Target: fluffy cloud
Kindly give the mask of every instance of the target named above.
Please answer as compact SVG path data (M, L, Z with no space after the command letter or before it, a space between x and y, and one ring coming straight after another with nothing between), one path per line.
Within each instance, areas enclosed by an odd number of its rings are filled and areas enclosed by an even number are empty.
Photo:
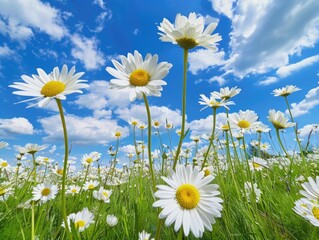
M283 78L284 77L286 77L290 75L294 72L298 71L301 69L311 65L319 61L319 53L318 55L312 56L304 59L296 63L280 67L276 72L276 74Z
M1 0L0 16L0 31L2 34L9 35L11 39L21 40L25 40L29 38L33 35L33 30L38 30L45 33L49 35L55 39L60 39L66 34L66 30L60 21L60 12L56 9L52 7L48 3L44 3L38 0L23 0L25 1L13 0L7 1Z
M70 36L72 42L74 46L71 51L71 55L76 59L77 59L83 63L85 68L88 70L92 70L96 69L105 64L105 59L103 53L98 50L98 40L95 38L89 38L83 37L77 34Z
M198 72L206 69L210 67L219 66L223 64L224 60L225 52L223 51L216 52L211 50L205 49L199 49L189 54L189 70L192 74L196 75Z
M307 138L309 135L311 131L313 135L314 132L318 132L319 131L318 126L318 124L310 124L306 125L298 130L299 132L300 137L305 138Z
M268 77L264 80L258 82L258 85L262 86L266 86L274 83L278 81L279 79L276 77L275 77L271 76L273 77Z
M293 115L295 117L309 113L309 110L313 108L318 105L319 105L319 87L318 87L311 89L305 96L305 97L301 102L297 103L292 103L291 106L292 107L291 111Z
M197 120L194 120L189 123L190 127L191 135L200 135L205 134L210 135L212 131L213 125L213 117L214 116L210 115L208 117ZM216 116L216 127L219 122L224 123L226 122L226 114L224 113L218 113Z
M15 118L7 119L0 119L0 135L5 138L11 138L14 136L12 135L21 134L30 135L34 133L33 125L25 118L21 117L13 117Z
M231 70L235 76L242 77L251 73L265 73L271 69L274 69L289 64L289 56L300 53L303 48L309 47L313 47L319 38L319 31L318 27L319 21L318 13L319 3L317 0L306 0L301 3L297 0L285 1L280 1L262 0L258 1L252 0L238 0L236 6L232 11L236 13L231 20L232 24L231 40L230 45L232 51L231 56L226 65L226 70Z
M2 46L0 46L0 57L6 57L11 56L15 54L15 51L12 50L6 45Z
M210 0L212 4L213 9L220 14L222 14L226 16L231 19L233 16L233 6L236 1L237 0Z
M129 131L127 127L122 127L118 125L116 121L108 118L102 118L98 119L90 116L86 117L82 117L74 115L66 115L66 120L68 128L69 141L75 144L83 145L94 144L106 144L110 142L115 141L114 135L115 129L121 130L123 138L127 136ZM42 126L43 130L46 135L42 140L49 141L54 141L63 140L63 133L60 121L60 115L54 115L46 118L39 119L39 121Z

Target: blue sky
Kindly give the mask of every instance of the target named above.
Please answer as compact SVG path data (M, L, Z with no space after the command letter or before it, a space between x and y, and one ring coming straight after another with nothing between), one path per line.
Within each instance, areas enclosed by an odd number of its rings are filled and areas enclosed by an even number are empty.
M77 0L79 1L0 0L0 86L1 100L0 123L0 141L6 141L10 146L0 152L0 157L14 161L15 146L30 143L47 144L48 148L44 153L58 160L62 159L63 148L62 135L59 116L54 102L44 109L36 108L26 108L26 104L14 104L24 98L14 95L8 85L21 80L21 74L31 75L36 73L36 68L42 68L48 73L56 66L61 67L64 63L86 73L81 79L87 79L91 87L82 94L69 95L63 105L66 113L69 135L73 146L71 156L78 158L91 151L99 151L105 156L109 145L115 145L114 130L118 128L123 132L124 138L120 140L124 152L127 145L132 144L129 126L126 121L132 116L146 122L145 110L142 101L129 102L127 95L107 89L111 75L105 71L105 67L113 65L110 61L137 49L144 57L146 53L158 54L160 61L168 61L174 65L166 78L167 83L160 98L153 97L149 98L153 119L172 122L177 129L180 125L182 66L183 51L178 46L160 41L157 28L164 18L173 22L177 13L185 15L194 12L204 17L207 23L218 20L218 26L215 32L223 36L216 53L199 47L189 52L187 118L191 134L210 134L211 122L211 112L207 109L200 112L201 107L198 103L200 93L208 94L213 91L218 91L220 87L231 87L238 86L243 91L234 98L236 105L231 107L230 113L248 109L256 111L261 121L270 126L267 120L268 110L272 108L282 111L286 110L284 99L271 95L272 90L288 85L296 85L303 89L289 96L295 118L302 133L302 137L306 137L311 124L318 124L319 118L319 49L318 45L319 33L319 2L315 0L288 0L280 1L260 0L221 0L183 1L179 0L145 1L119 0L115 1L97 0L91 1ZM293 146L294 142L288 143L293 137L292 132L287 131L288 145ZM159 146L154 136L154 147Z

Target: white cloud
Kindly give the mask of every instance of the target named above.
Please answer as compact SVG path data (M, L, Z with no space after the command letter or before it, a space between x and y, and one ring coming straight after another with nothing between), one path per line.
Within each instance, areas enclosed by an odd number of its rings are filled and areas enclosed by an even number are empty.
M74 46L71 51L71 55L76 59L80 60L84 65L84 67L88 70L92 70L96 69L105 64L105 61L103 53L98 50L98 40L94 37L90 39L91 38L81 37L80 35L76 34L70 37L72 42Z
M232 19L232 31L230 35L231 39L230 46L232 51L231 56L226 65L226 70L232 70L234 75L241 78L251 73L256 74L266 73L268 71L289 64L289 57L301 53L302 49L309 47L314 47L319 38L319 27L318 29L319 19L318 13L319 5L319 1L315 0L309 0L301 2L297 0L285 1L280 1L262 0L258 1L252 0L239 0L234 10L235 14Z
M55 146L57 145L53 145L49 150L49 153L52 154L55 152L57 147Z
M126 153L134 153L135 155L136 149L135 151L135 146L130 144L128 145L122 146L120 147L120 151Z
M219 66L223 64L224 64L224 60L225 52L223 51L216 52L211 50L205 49L199 49L189 54L189 70L192 74L196 75L198 72L206 69L210 67Z
M264 80L258 82L258 85L262 86L266 86L274 83L278 81L279 79L276 77L275 77L271 76L273 77L268 77Z
M112 12L109 10L105 10L107 11L104 11L97 16L95 20L96 24L97 25L93 31L93 32L97 33L101 32L104 28L106 20L108 20L112 18Z
M98 110L106 108L125 107L130 103L129 99L126 93L122 91L119 92L118 90L109 88L109 82L102 80L96 80L89 84L88 93L80 95L75 102L79 107L86 108L93 110Z
M210 115L208 117L196 120L191 121L189 125L190 125L191 136L192 135L200 135L204 134L211 135L213 127L213 117L214 116ZM225 123L226 121L226 114L224 113L218 113L216 116L216 127L219 122Z
M112 141L115 141L114 134L114 130L119 129L122 133L123 138L127 136L129 131L127 127L122 127L118 125L116 121L108 118L100 118L98 119L90 116L86 117L82 117L68 114L66 116L66 120L68 131L69 141L75 144L83 145L92 144L106 144ZM63 133L60 121L60 115L55 115L45 118L39 119L39 121L42 126L43 130L46 135L43 139L45 141L52 141L63 140Z
M33 125L25 118L21 117L13 117L15 118L7 119L0 119L0 136L6 138L12 138L13 136L14 135L19 134L30 135L34 133Z
M33 30L38 30L45 33L49 35L53 38L59 40L66 34L66 30L60 20L61 19L60 12L56 9L52 7L48 3L44 3L38 0L25 0L21 1L17 0L9 0L11 1L0 0L0 15L2 16L2 20L0 24L0 32L4 34L8 34L12 39L21 40L25 40L29 38L33 35Z
M210 83L216 82L220 85L218 86L223 86L226 82L226 81L223 77L219 76L215 76L211 78L207 81Z
M100 8L105 9L105 2L102 0L94 0L93 3L94 4L98 5Z
M233 10L232 8L236 0L210 0L210 1L212 4L213 9L220 14L222 14L226 16L231 19L233 16Z
M314 132L318 132L318 128L314 127L314 124L309 124L304 126L298 130L300 137L304 138L309 136L309 135L312 130L312 135Z
M292 103L291 106L292 107L291 111L294 117L295 117L309 113L309 110L313 108L318 105L319 105L319 87L318 87L311 89L305 96L305 97L301 102L297 103Z
M0 57L6 57L10 56L15 55L15 51L11 50L7 45L2 45L4 46L0 46Z
M135 28L133 32L133 35L137 35L139 33L139 29L137 28Z
M276 72L276 74L283 78L284 77L286 77L290 75L294 72L298 71L301 69L311 65L319 61L319 54L304 59L296 63L280 67Z
M170 123L174 125L176 127L180 126L181 122L181 114L179 110L172 110L167 107L163 106L150 106L150 110L152 119L159 121L163 126L166 122L166 120ZM129 107L116 109L113 113L118 114L118 118L123 119L121 120L127 121L133 117L145 123L147 123L147 117L145 107L146 106L142 105L133 104Z

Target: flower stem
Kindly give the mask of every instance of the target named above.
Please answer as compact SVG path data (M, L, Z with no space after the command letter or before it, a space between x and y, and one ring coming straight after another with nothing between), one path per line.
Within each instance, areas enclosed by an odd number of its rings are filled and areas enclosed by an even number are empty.
M32 210L31 214L32 216L31 225L31 239L34 240L35 238L35 202L36 201L32 200L32 207L31 212ZM33 173L33 185L36 186L36 168L35 155L36 154L32 153L33 167L34 168Z
M67 132L65 119L62 106L60 99L56 99L60 115L63 130L64 138L64 144L65 148L64 161L62 179L62 188L61 192L62 210L63 219L67 235L71 240L72 238L72 234L70 234L69 227L67 220L66 207L66 179L68 163L68 156L69 152L68 147L68 137Z
M151 132L152 126L150 110L147 98L145 94L143 92L143 96L147 113L148 123L148 154L150 169L152 181L153 189L154 193L156 190L156 186L154 172L152 159L151 152Z
M184 137L185 131L186 112L186 98L187 80L187 71L188 53L188 49L184 49L184 57L183 61L184 65L183 74L183 83L182 102L182 120L181 133L179 142L178 146L174 160L173 170L175 170L178 159L180 153L183 140L185 136Z

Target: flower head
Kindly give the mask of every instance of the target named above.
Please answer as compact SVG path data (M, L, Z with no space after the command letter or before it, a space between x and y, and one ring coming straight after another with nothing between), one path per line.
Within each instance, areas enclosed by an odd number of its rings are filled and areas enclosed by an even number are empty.
M32 98L21 102L25 102L37 100L38 102L30 105L30 107L37 105L40 107L44 107L54 98L62 100L66 100L66 95L77 92L82 93L81 88L87 88L89 85L82 83L86 80L78 80L84 73L82 72L75 74L75 67L72 67L68 73L68 66L63 65L61 72L58 67L54 68L52 73L48 74L42 69L40 68L37 69L38 75L33 75L30 77L26 75L22 75L21 77L24 81L24 83L18 82L14 82L10 87L20 90L12 92L17 95L34 97Z
M285 86L285 87L273 90L272 94L274 94L274 96L281 96L285 97L289 95L294 92L301 90L301 89L295 86L291 85L289 85Z
M297 124L292 122L287 122L289 121L288 118L285 117L284 113L279 111L274 111L276 110L272 109L268 111L270 112L269 113L268 120L273 124L274 128L279 129L283 129L295 126Z
M93 192L93 197L98 200L103 201L106 203L109 203L110 201L110 197L112 193L112 190L107 190L102 187L100 187L99 191L95 190Z
M162 210L159 215L160 219L166 218L165 222L166 226L170 226L175 221L174 230L177 231L183 226L183 233L188 237L190 230L195 237L201 237L206 227L210 232L212 229L212 225L215 221L215 217L221 217L222 206L220 203L224 201L216 195L219 195L218 185L209 183L215 178L211 175L205 176L204 171L200 171L198 167L193 168L192 166L177 165L176 172L171 171L171 175L169 178L163 177L161 178L169 185L157 185L158 191L153 195L160 199L153 203L153 207L160 207Z
M58 193L58 187L55 185L48 183L41 183L34 187L33 191L32 192L33 196L33 200L38 201L40 200L43 203L55 198L57 193Z
M231 126L242 131L242 132L249 131L259 124L257 115L254 111L250 110L243 111L241 110L240 109L239 113L231 113L229 117Z
M172 42L173 44L177 44L181 47L185 49L191 49L197 46L201 46L210 49L215 50L216 43L223 39L217 34L211 35L217 26L217 22L211 23L204 30L205 24L203 16L197 17L195 12L191 12L188 17L178 14L176 16L174 25L169 21L165 17L158 28L161 32L160 33L160 40L167 42Z
M136 98L141 99L143 96L143 94L153 96L161 96L162 85L166 85L166 82L162 80L168 73L170 68L172 67L172 64L166 62L162 62L158 63L158 55L147 54L144 60L141 55L138 51L134 51L134 56L130 53L126 56L120 56L121 60L121 63L113 59L112 62L116 68L107 67L105 70L115 78L111 80L110 84L111 88L113 88L125 90L129 90L129 97L130 101L134 101Z
M220 92L215 91L211 94L216 98L218 98L222 99L227 100L237 95L241 92L241 89L236 87L234 87L230 89L228 88L230 87L220 88Z
M80 232L84 231L87 227L88 228L91 223L93 223L94 215L86 208L85 207L82 211L75 213L70 214L67 218L68 224L74 224L75 228ZM63 227L65 227L64 221L62 224Z
M216 99L212 93L211 92L210 98L207 98L204 94L200 94L200 99L199 104L203 105L207 105L205 107L200 110L202 110L208 107L214 108L216 109L220 107L225 107L226 109L230 109L226 106L228 105L232 105L236 104L232 101L228 101L224 99L218 100Z
M118 219L115 215L111 214L112 215L107 215L106 220L106 224L107 222L108 226L113 227L116 225L117 225L118 221Z
M91 164L96 161L100 159L101 155L101 153L97 152L93 151L95 152L91 152L90 154L84 154L81 161L82 161L82 164L86 166Z

